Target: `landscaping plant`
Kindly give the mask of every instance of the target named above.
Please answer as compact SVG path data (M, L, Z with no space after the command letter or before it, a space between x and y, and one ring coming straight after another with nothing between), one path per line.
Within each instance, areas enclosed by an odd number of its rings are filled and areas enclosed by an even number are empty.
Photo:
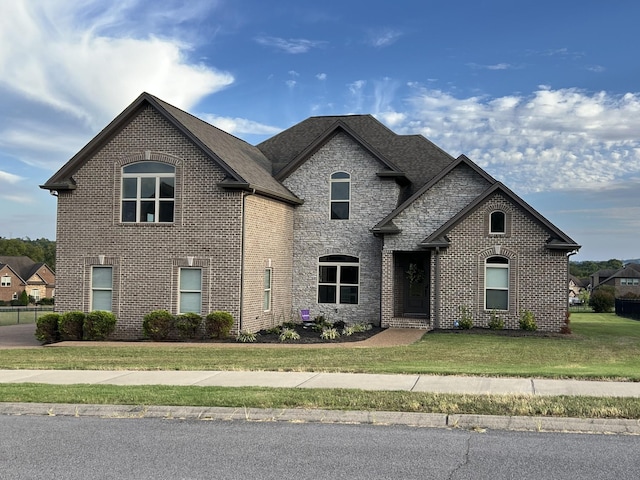
M73 341L82 340L83 336L83 327L85 319L85 313L80 311L72 311L61 314L58 325L58 329L60 334L60 339L64 341Z
M174 321L174 316L169 312L165 310L154 310L143 317L143 334L147 337L155 341L160 341L165 340L169 337Z
M534 314L528 310L524 310L521 315L519 322L519 325L522 330L529 331L537 331L537 324L535 320Z
M56 342L59 340L59 332L58 328L60 317L59 313L48 313L37 318L35 335L38 340L48 344Z
M208 314L205 319L205 331L208 338L224 339L228 337L230 333L234 320L230 313L222 311L215 311Z
M202 316L196 313L191 312L177 315L175 319L175 326L181 339L194 339L196 338L202 322Z
M116 324L116 317L113 313L105 311L92 311L86 315L83 328L83 339L92 341L97 340L103 340L105 339L114 332Z

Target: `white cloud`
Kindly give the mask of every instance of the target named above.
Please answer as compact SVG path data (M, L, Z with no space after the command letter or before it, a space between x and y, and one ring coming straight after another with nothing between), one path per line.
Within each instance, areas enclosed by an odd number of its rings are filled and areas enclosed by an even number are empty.
M232 117L224 117L211 114L199 114L199 118L209 123L226 132L237 136L242 135L274 135L280 132L280 128L263 124L243 118Z
M19 118L0 128L0 138L4 138L3 144L39 151L45 147L41 142L58 137L73 123L75 131L95 133L143 91L147 91L181 108L188 109L206 95L223 89L234 81L233 75L190 60L191 45L181 38L154 35L154 30L162 23L176 20L163 16L173 12L183 20L211 7L204 2L190 2L189 8L176 1L167 3L160 13L130 17L144 4L134 0L109 4L96 0L69 2L62 0L34 1L0 2L0 87L22 103L23 109L32 111L29 128L21 128ZM82 145L60 142L50 151L63 150L70 154ZM49 162L59 162L58 158L50 158ZM56 116L56 122L50 121L52 115ZM56 123L68 122L64 127Z
M473 63L469 63L468 66L474 69L498 70L506 70L515 68L517 68L512 65L507 63L500 63L496 64L484 65Z
M316 75L316 78L321 81L323 81L327 79L327 74L325 73L320 73Z
M542 87L530 95L520 96L459 98L439 90L422 89L408 99L409 107L400 113L390 108L377 113L379 118L400 133L421 133L455 156L464 153L494 176L523 193L529 192L583 188L601 188L617 184L623 180L636 179L636 189L640 181L640 94L611 95L605 92L590 93L577 89L553 89Z
M261 45L274 48L290 54L296 54L305 53L314 48L318 48L323 46L327 43L323 41L317 41L305 39L287 39L276 37L263 36L255 38L256 42Z
M16 184L24 179L23 178L23 177L9 173L10 172L1 171L0 169L0 184L4 183L11 184Z
M290 80L292 79L285 81L286 86L291 89L295 87L297 83L295 80Z
M380 30L370 31L368 35L367 43L375 47L385 47L391 45L397 41L403 34L401 31L389 28L385 28Z

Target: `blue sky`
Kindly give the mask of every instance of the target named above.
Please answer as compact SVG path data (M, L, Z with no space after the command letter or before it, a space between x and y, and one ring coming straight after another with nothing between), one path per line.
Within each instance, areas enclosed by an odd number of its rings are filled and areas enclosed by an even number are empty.
M640 69L636 49L640 2L575 0L434 1L326 0L321 2L298 0L120 0L11 0L0 4L0 237L55 238L55 198L38 188L144 90L254 144L312 115L371 113L399 134L422 134L456 157L463 153L513 190L584 247L574 260L630 259L640 257Z

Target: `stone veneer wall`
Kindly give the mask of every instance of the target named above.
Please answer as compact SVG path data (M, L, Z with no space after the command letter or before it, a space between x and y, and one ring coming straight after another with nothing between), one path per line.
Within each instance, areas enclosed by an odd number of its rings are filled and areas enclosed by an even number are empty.
M395 302L402 301L400 289L394 276L394 251L419 251L418 244L459 212L484 191L489 186L489 182L468 166L461 164L425 192L395 218L394 223L402 232L398 234L385 236L383 253L382 320L383 326L401 326L427 328L433 325L436 298L435 291L436 281L435 254L431 258L431 278L430 321L394 318L394 312L397 308Z
M90 311L90 283L92 266L101 264L114 266L113 312L118 316L115 338L139 338L142 334L142 318L150 310L165 309L177 314L179 267L192 266L203 270L203 314L216 310L227 310L238 320L240 313L240 293L242 233L242 193L226 192L215 185L224 178L222 170L152 108L148 106L88 160L73 176L78 189L58 195L56 310L62 312L73 310ZM145 159L167 162L176 166L175 221L171 224L120 224L120 201L121 169L124 164Z
M253 332L279 324L290 320L293 259L293 207L277 201L254 195L248 195L245 199L245 235L243 271L242 329ZM264 272L267 267L272 269L271 309L267 311L263 310Z
M324 315L331 322L340 320L350 323L365 321L380 324L381 260L382 241L371 233L370 229L396 207L400 187L392 180L379 178L375 174L385 168L346 133L339 133L334 136L288 177L283 182L291 191L304 200L304 204L296 208L294 218L293 316L297 316L300 309L310 309L311 316ZM318 257L330 254L340 254L356 256L360 259L359 305L319 304L317 300ZM351 207L349 220L330 220L330 175L338 171L345 171L351 175Z

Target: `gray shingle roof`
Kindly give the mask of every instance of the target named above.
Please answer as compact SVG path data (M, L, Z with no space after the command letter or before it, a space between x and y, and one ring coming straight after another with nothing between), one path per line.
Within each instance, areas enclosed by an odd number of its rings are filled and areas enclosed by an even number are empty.
M343 116L310 117L256 146L270 159L273 165L273 173L276 178L283 178L293 168L317 148L339 128L344 127L376 155L388 168L404 173L412 183L412 191L416 190L433 178L455 159L421 135L399 135L389 129L371 115L347 115Z
M24 282L28 281L30 277L34 275L45 263L39 262L35 262L30 258L26 256L0 256L0 266L4 265L8 265Z

